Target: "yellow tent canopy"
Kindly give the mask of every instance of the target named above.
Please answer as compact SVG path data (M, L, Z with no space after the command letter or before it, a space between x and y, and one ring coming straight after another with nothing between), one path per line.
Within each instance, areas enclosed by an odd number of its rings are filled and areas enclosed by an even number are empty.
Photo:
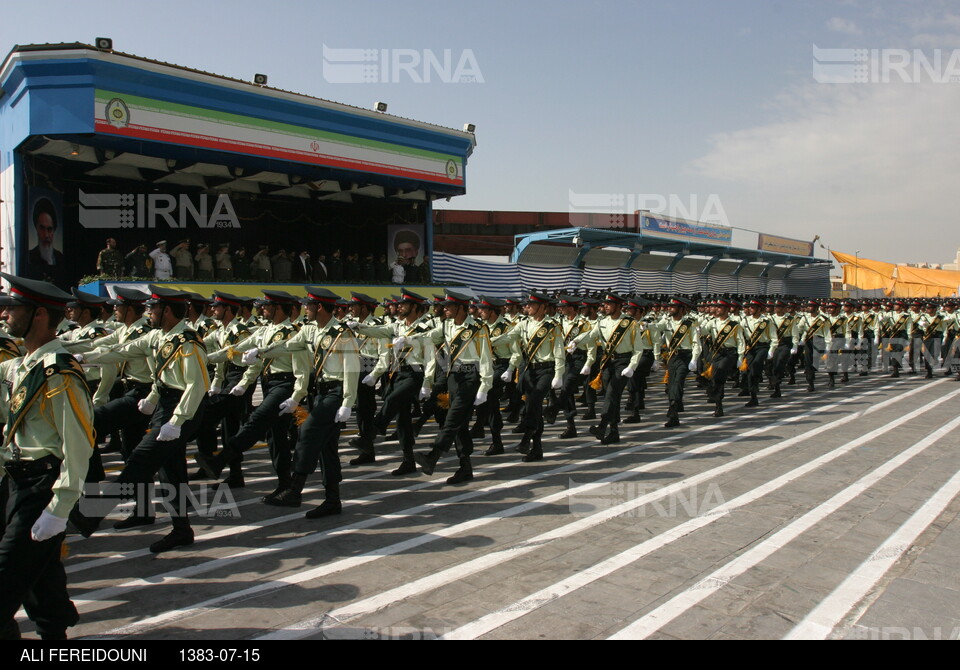
M843 265L843 283L856 287L861 290L883 290L886 296L903 298L926 297L947 297L956 295L960 286L960 272L906 267L858 257L853 255L832 251L834 258Z

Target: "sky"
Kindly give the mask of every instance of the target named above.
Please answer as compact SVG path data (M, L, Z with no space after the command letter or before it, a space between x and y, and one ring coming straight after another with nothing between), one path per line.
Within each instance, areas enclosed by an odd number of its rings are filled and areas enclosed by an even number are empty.
M477 146L467 166L467 194L438 206L451 209L549 211L612 210L647 209L805 241L819 235L825 247L889 262L952 263L958 254L960 181L960 1L841 2L722 0L542 2L538 0L466 2L425 0L328 2L324 1L85 2L46 0L42 3L5 3L0 45L90 41L99 36L112 37L116 50L247 80L255 73L268 73L270 86L368 108L378 101L388 102L389 113L458 129L475 123ZM378 82L338 82L330 65L345 57L338 49L374 49ZM424 67L431 57L442 63L448 53L450 67ZM394 60L415 63L408 71L392 67Z

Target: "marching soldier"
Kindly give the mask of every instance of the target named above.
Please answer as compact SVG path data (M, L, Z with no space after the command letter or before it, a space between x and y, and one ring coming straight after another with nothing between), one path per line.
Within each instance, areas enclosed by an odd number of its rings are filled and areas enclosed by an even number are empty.
M740 396L749 395L750 400L744 406L750 408L759 406L758 396L766 362L772 359L779 344L777 337L777 330L772 319L765 314L766 303L761 298L752 298L744 307L745 315L740 319L746 344L745 350L741 354L739 369L744 373L743 391Z
M249 366L240 381L229 391L230 395L241 398L260 377L263 400L247 418L240 430L226 441L224 449L215 457L209 458L201 450L197 457L202 468L212 478L218 478L226 465L238 459L258 442L267 436L270 455L278 480L275 495L289 486L291 478L292 446L289 439L289 430L295 408L307 394L309 359L302 349L293 355L267 361L241 357L241 363ZM293 303L299 299L283 291L264 289L264 313L271 323L248 337L213 354L210 358L215 363L225 362L233 354L266 349L291 339L298 332L290 322Z
M797 319L800 336L800 340L792 353L801 352L803 359L805 378L807 382L807 393L815 393L815 383L817 366L817 346L828 328L828 317L820 312L820 304L814 300L809 300L806 306L807 312Z
M554 321L547 318L547 307L552 298L540 293L531 293L524 307L527 318L499 339L498 343L505 341L512 343L513 353L508 367L519 370L518 387L525 398L523 415L520 424L523 429L523 436L517 450L524 455L523 462L535 462L543 459L542 436L544 428L543 403L550 389L559 390L562 386L566 358L563 347L562 328Z
M120 431L120 452L124 462L128 460L147 429L150 419L138 410L139 402L149 395L153 385L154 373L147 358L129 359L121 364L102 364L103 375L102 384L112 385L117 378L123 394L99 406L95 404L94 417L94 427L97 436L105 436ZM152 328L150 321L145 315L145 303L151 296L135 289L116 287L116 299L108 301L113 305L120 325L114 332L96 340L85 339L63 344L72 353L86 354L98 348L108 348L133 341L149 332ZM134 512L127 518L116 523L114 529L121 530L155 523L151 502L145 499L145 491L138 491L139 497ZM99 462L96 458L90 467L98 466Z
M439 326L419 337L429 337L435 345L445 344L450 367L447 376L450 405L444 422L437 435L429 452L416 454L415 459L426 476L432 474L439 459L455 442L459 458L459 467L455 474L447 480L447 484L458 484L473 479L473 474L470 456L473 450L472 439L469 434L469 422L473 407L484 404L492 384L491 348L485 330L468 315L470 297L453 291L447 291L444 302L444 309L447 319ZM435 359L428 362L421 397L436 380L437 364Z
M23 340L25 356L0 363L0 379L4 380L0 416L6 424L0 454L4 470L0 490L0 639L17 640L21 635L14 617L22 605L43 640L65 640L67 629L76 625L80 617L69 597L61 555L68 514L79 499L94 442L92 401L81 368L56 339L55 330L71 297L50 284L0 273L11 286L10 294L0 297L4 319L12 336Z
M781 385L787 374L795 344L799 339L799 324L795 316L787 311L790 307L789 303L783 298L778 298L774 300L774 312L771 318L775 331L777 346L773 349L772 368L771 372L773 387L772 399L782 398Z
M575 340L592 330L593 325L584 317L579 314L580 299L570 295L559 295L559 309L563 317L559 324L563 338L563 345L566 355L563 383L557 399L544 413L545 421L552 424L562 409L566 423L566 430L560 435L560 439L569 439L577 436L576 423L576 395L586 379L582 372L587 360L587 350L594 344L582 342L575 344ZM567 351L572 346L573 351Z
M490 456L504 454L501 432L504 424L500 406L507 383L513 381L514 371L511 365L512 348L509 342L502 342L499 338L511 329L511 324L499 312L504 306L504 301L490 297L480 296L478 310L483 323L487 330L487 336L491 342L493 358L493 385L485 403L477 407L477 425L482 429L484 425L489 427L491 435L491 445L484 454Z
M359 433L358 437L349 441L349 446L359 450L359 456L350 461L350 465L355 466L375 463L374 446L374 439L376 435L374 420L377 408L375 387L386 364L388 352L384 342L375 337L369 338L361 331L354 329L360 344L361 382L357 394L356 418ZM356 323L361 326L382 326L384 321L372 315L377 305L376 300L362 293L353 292L350 308L350 324ZM381 369L380 374L373 374L377 367Z
M624 298L612 291L603 296L601 303L604 316L600 318L591 330L575 344L583 342L588 345L587 359L581 374L590 374L598 354L598 347L602 354L597 369L597 376L590 381L589 386L596 390L605 389L604 403L599 424L590 428L590 432L604 444L618 443L620 439L619 432L620 412L623 390L639 365L641 353L637 346L643 326L623 312ZM568 344L568 351L573 349Z
M937 302L928 300L924 306L924 313L918 320L916 324L916 331L920 345L920 349L926 374L925 379L933 379L933 362L939 360L940 354L936 348L942 344L942 340L945 329L944 317L939 312Z
M881 356L889 355L889 363L893 371L891 378L899 378L903 363L903 354L906 350L909 356L910 344L913 340L914 328L914 320L910 312L906 310L907 302L902 299L896 299L893 304L893 311L882 320L878 335L878 339L875 343L881 351Z
M193 439L201 421L209 383L206 351L198 334L187 326L185 319L190 293L150 285L151 297L146 303L150 310L152 330L134 340L112 346L109 350L97 349L83 356L85 363L119 363L144 358L153 360L154 380L150 395L138 403L140 411L151 416L149 430L134 449L117 480L117 484L132 484L137 488L151 485L156 474L171 490L170 510L173 526L172 532L149 547L151 552L158 553L193 544L194 538L183 493L187 483L186 460L186 443ZM93 535L104 517L88 517L75 509L69 518L85 537ZM123 500L120 496L104 496L98 510L104 514Z
M629 424L641 423L640 411L645 409L646 390L648 386L648 379L656 361L660 354L661 340L658 322L650 309L651 303L643 298L635 297L627 301L628 314L642 324L642 331L637 340L637 347L640 352L640 360L636 371L628 383L627 388L630 402L627 407L633 412L623 422Z
M667 346L661 350L667 372L666 380L669 403L668 419L664 427L669 428L680 426L679 415L683 410L684 383L689 372L695 372L702 348L699 331L695 318L688 313L694 306L685 298L678 296L669 301L668 312L669 316L661 321L662 342Z
M367 338L389 338L392 356L380 359L371 374L379 379L386 373L386 389L381 408L374 420L373 432L385 434L389 423L396 418L398 439L402 450L402 461L399 467L391 472L391 476L403 476L417 472L414 456L415 434L412 421L412 408L423 385L425 368L428 361L434 358L434 348L431 339L416 337L431 330L430 319L426 312L427 299L413 292L404 289L398 303L397 319L390 324L380 325L366 325L355 322L348 324Z
M744 334L744 327L740 320L732 316L731 310L738 302L731 298L719 298L714 308L716 316L703 326L705 338L709 338L711 348L706 353L704 358L706 365L702 376L707 380L707 394L709 401L715 404L714 418L724 417L723 403L727 381L738 366L738 361L746 355L747 344Z
M945 371L943 375L948 377L952 375L955 367L960 368L958 357L958 352L960 341L958 341L958 332L960 332L960 314L956 311L957 305L956 301L952 299L948 299L944 304L944 336L942 344L943 362Z
M302 492L308 477L320 466L325 493L324 503L306 513L306 518L313 519L340 514L342 510L340 483L342 479L338 448L341 426L349 420L356 397L360 367L358 342L350 329L333 316L341 298L328 290L317 287L307 287L307 306L316 306L316 317L290 339L272 344L261 352L255 348L245 352L244 363L252 363L258 356L268 360L304 351L313 356L314 401L309 416L301 426L299 438L295 446L292 473L289 484L285 489L265 498L264 503L280 507L299 507L302 503Z
M207 358L214 366L214 374L208 394L209 398L207 409L197 436L198 451L211 458L216 450L218 432L222 425L222 444L226 445L228 441L239 433L245 416L247 396L252 395L253 385L242 395L234 395L231 391L239 386L247 372L247 368L239 364L241 354L236 348L253 333L239 316L244 299L228 293L215 291L213 307L214 315L220 326L212 331L204 340L208 350L215 352L227 351L226 358L222 361L216 352ZM241 464L243 459L238 456L229 461L230 473L224 483L231 488L242 488L245 484ZM206 479L206 471L200 475Z

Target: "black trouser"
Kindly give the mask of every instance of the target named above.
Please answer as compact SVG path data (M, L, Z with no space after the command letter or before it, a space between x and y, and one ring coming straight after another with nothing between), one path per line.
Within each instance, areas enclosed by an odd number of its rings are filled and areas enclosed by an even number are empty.
M128 381L124 381L123 385L125 389L123 395L94 410L94 423L95 431L98 436L115 432L119 429L121 433L121 456L125 462L143 436L149 423L149 417L139 411L138 402L149 395L151 384Z
M373 454L373 444L376 434L374 420L377 411L376 402L376 388L360 383L357 390L356 411L356 418L359 435L359 450L365 454ZM373 364L368 364L363 367L369 367L369 370L363 369L360 374L362 380L373 370Z
M917 347L918 355L922 356L922 360L925 371L928 376L933 374L933 363L939 360L941 340L937 337L927 339L917 340Z
M752 349L745 354L745 360L748 368L744 376L745 380L743 387L752 396L758 395L762 382L765 366L769 356L769 343L757 343Z
M905 349L906 335L905 331L897 334L892 338L889 338L883 341L882 346L884 351L888 356L890 365L897 373L903 366L903 353Z
M554 376L555 366L553 362L531 363L521 370L521 385L526 398L524 415L521 421L525 434L532 436L541 436L544 430L543 413L543 402L551 388L551 383Z
M874 355L873 357L875 333L874 331L864 331L864 338L861 342L861 349L859 358L862 363L864 371L872 370L874 366Z
M458 454L461 458L471 456L473 449L472 439L469 434L469 422L477 392L480 386L480 375L475 365L463 370L452 372L447 378L450 406L443 424L433 442L433 449L442 454L449 450L452 444L456 443Z
M586 362L586 352L577 349L575 352L566 356L565 369L562 386L556 400L554 410L563 411L565 419L569 422L574 420L576 415L576 394L586 378L580 373Z
M775 387L779 388L783 379L786 375L791 358L791 350L793 346L793 338L782 338L777 348L774 352L772 364L772 380Z
M143 488L149 486L157 476L161 483L171 487L170 511L174 527L189 527L188 512L182 498L183 487L187 486L186 444L194 438L201 422L206 403L204 399L194 416L182 425L180 437L175 440L161 441L157 439L162 426L170 421L182 395L181 391L173 389L162 389L158 404L150 419L148 432L133 451L117 480L117 484L131 483ZM119 487L121 494L103 497L110 500L114 506L123 500L123 487ZM108 513L106 507L99 507L103 517Z
M317 383L313 406L307 420L302 424L298 441L295 448L293 467L294 473L305 477L315 472L319 463L321 471L322 482L325 487L338 484L342 481L341 466L338 454L338 443L340 435L340 425L334 419L343 402L343 388L340 382Z
M667 393L669 401L668 418L679 418L679 407L683 400L685 380L689 372L689 365L692 360L692 350L686 349L677 350L667 363L668 373Z
M198 451L211 456L217 449L217 432L222 428L222 443L225 448L230 438L238 434L247 414L247 396L252 396L253 385L241 396L233 396L228 392L241 382L247 369L228 362L221 392L209 398L204 418L197 434ZM243 459L236 459L237 464Z
M621 418L621 404L623 391L629 380L622 376L622 372L628 367L631 355L630 353L612 355L603 366L601 373L601 379L605 393L603 406L600 417L601 423L609 426L613 429L617 429Z
M294 383L293 373L278 373L261 377L261 386L263 397L261 404L255 408L241 428L227 443L228 452L232 455L243 454L266 436L268 442L270 455L276 473L281 479L285 479L290 471L292 455L292 445L289 438L289 429L293 418L292 414L279 415L280 405L292 396Z
M641 355L638 365L634 375L629 381L627 385L628 396L633 400L635 412L645 405L645 393L648 385L647 381L651 372L654 362L653 350L644 350Z
M0 484L0 509L3 513L0 523L0 630L15 627L14 617L22 605L29 618L34 621L41 636L47 635L58 636L68 628L77 624L79 618L76 608L68 597L66 576L61 560L61 548L65 534L60 534L43 542L35 542L31 537L32 528L52 499L52 488L59 477L60 467L54 467L46 472L30 475L4 476Z
M390 378L387 384L382 406L374 421L376 427L385 433L389 423L396 417L398 438L403 452L403 461L413 464L415 436L411 414L413 403L417 400L419 392L423 384L424 375L423 368L416 369L405 367L397 370ZM375 453L371 444L370 454Z
M808 385L813 386L815 381L817 368L816 353L814 343L811 338L803 345L802 352L803 350L804 375Z
M708 399L717 404L721 404L725 396L726 383L730 377L737 369L738 352L736 348L722 347L710 363L711 369L711 374L708 381Z
M499 443L502 430L504 424L500 405L506 385L501 376L509 369L509 358L495 359L493 370L493 384L488 396L487 401L477 408L476 412L478 425L489 427L494 443Z

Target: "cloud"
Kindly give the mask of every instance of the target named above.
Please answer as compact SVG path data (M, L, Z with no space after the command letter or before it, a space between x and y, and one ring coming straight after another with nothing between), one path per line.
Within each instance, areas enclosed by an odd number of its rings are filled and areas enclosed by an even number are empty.
M808 85L783 93L772 108L779 120L752 128L713 136L711 150L688 167L693 173L719 181L724 207L733 225L807 238L819 233L834 249L860 249L886 260L902 262L924 261L937 262L952 259L960 242L957 223L956 147L960 141L960 125L956 121L956 110L960 104L960 84Z
M852 35L859 35L863 33L853 21L838 17L833 17L827 21L826 27L831 31Z

